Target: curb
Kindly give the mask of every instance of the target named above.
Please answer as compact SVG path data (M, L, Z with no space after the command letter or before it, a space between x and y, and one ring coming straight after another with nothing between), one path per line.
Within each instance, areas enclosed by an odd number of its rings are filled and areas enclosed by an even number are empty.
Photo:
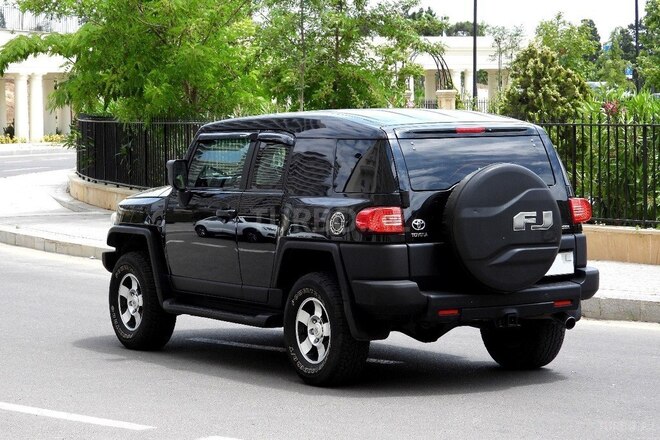
M9 230L0 226L0 243L42 251L72 256L97 259L101 259L104 252L113 249L109 247L103 247L81 243L78 243L50 238L34 234L26 234Z
M660 302L619 298L595 297L582 302L582 318L616 321L627 321L660 323ZM76 257L91 258L100 260L104 252L112 250L109 246L99 246L56 239L42 236L42 235L19 232L0 226L0 243L48 252Z
M602 297L597 296L582 302L582 317L591 319L660 323L660 302ZM54 239L36 235L12 231L0 226L0 243L23 247L42 251L72 256L101 259L103 252L113 249L109 247L103 247Z
M660 303L651 301L625 299L621 298L617 298L597 297L597 296L582 302L582 316L586 318L605 320L628 321L660 323Z

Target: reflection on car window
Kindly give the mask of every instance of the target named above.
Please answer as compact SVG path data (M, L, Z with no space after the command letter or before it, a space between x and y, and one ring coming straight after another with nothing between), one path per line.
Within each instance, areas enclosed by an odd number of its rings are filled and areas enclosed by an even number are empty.
M382 193L387 194L396 191L396 181L387 152L389 145L385 140L338 140L336 149L334 185L335 192L346 193L362 193L369 194Z
M235 189L239 187L244 164L248 153L250 142L248 138L225 138L219 139L199 140L189 168L189 187L205 187L229 189Z
M286 161L287 147L281 144L269 144L259 149L254 167L253 179L249 188L256 189L281 189L283 185L284 166Z

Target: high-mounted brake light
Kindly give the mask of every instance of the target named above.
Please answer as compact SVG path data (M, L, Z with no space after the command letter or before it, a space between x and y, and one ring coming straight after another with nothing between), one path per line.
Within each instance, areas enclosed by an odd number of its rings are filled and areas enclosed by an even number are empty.
M456 133L484 133L485 131L485 127L458 127L455 129Z
M569 203L570 211L572 220L574 224L579 224L584 223L590 220L592 216L592 209L591 205L587 199L581 198L570 198Z
M364 209L358 213L355 219L356 228L361 232L385 234L400 234L404 232L404 226L403 213L401 207L374 207Z

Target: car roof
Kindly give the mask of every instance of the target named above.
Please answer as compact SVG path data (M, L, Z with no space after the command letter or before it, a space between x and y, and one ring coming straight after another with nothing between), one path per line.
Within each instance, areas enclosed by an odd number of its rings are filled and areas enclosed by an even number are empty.
M273 130L294 133L297 137L328 138L380 138L385 137L384 129L393 128L411 128L419 124L424 126L472 124L496 125L501 124L531 126L526 123L511 118L471 111L455 110L409 109L343 109L339 110L324 110L304 112L281 113L229 119L206 124L200 129L201 133L220 131L249 130Z

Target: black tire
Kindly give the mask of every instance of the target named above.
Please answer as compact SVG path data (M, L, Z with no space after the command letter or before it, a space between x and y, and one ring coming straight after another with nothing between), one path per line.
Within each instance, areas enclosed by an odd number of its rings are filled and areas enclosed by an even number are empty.
M159 350L168 342L173 332L176 321L176 315L167 313L162 309L157 296L152 269L148 256L140 252L130 252L121 256L115 265L112 275L109 291L109 307L112 326L120 342L129 349L144 350Z
M549 319L537 320L524 321L520 327L510 328L500 328L490 327L481 329L481 336L487 350L493 359L501 366L507 369L520 370L538 369L552 362L558 354L562 346L565 333L565 327L559 323Z
M327 273L315 272L303 276L295 284L291 290L285 307L284 322L284 333L285 347L289 358L297 373L306 383L317 386L334 386L347 383L357 378L365 365L369 349L369 341L356 341L352 336L344 314L342 297L335 277ZM303 321L299 321L299 313Z
M208 231L207 230L204 226L199 225L195 227L195 230L198 236L201 237L205 237L208 235Z

